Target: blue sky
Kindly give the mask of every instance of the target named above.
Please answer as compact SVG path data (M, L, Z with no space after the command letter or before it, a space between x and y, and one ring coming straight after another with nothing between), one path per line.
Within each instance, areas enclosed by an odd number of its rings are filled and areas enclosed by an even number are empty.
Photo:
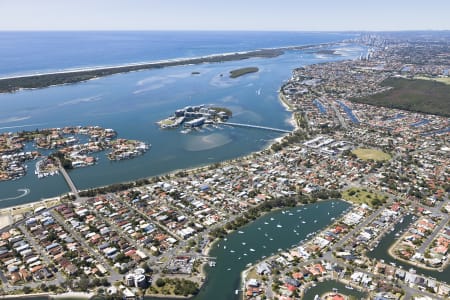
M450 0L358 0L220 0L0 0L0 30L287 30L320 31L367 30L443 30L450 30Z

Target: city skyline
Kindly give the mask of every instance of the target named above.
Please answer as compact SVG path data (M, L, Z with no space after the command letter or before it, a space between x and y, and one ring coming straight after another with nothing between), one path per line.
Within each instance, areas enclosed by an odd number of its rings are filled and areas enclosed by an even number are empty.
M86 1L88 0L72 1L43 0L38 2L29 0L20 0L16 1L7 1L0 3L0 31L39 30L213 30L274 31L390 31L413 30L450 30L450 18L446 15L450 9L450 3L444 0L426 1L395 1L380 0L370 6L360 1L348 0L338 2L326 0L318 2L308 2L288 0L280 1L255 0L243 1L231 0L224 2L197 0L186 2L171 0L158 0L145 2L137 0L124 1L110 0Z

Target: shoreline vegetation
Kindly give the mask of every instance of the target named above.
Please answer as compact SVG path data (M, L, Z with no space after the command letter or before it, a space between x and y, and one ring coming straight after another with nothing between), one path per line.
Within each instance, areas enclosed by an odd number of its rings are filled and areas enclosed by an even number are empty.
M230 71L230 78L236 78L247 74L254 73L259 71L259 68L255 67L243 67L245 68L241 68Z
M43 88L57 85L77 83L115 74L142 70L157 69L174 66L189 65L193 65L205 63L214 63L243 60L253 58L273 58L281 55L288 50L295 50L312 49L317 48L321 51L320 47L328 46L336 43L325 43L321 44L296 46L262 49L232 53L216 54L205 56L190 58L171 59L152 62L132 63L115 66L110 66L90 67L82 69L76 69L43 73L23 75L11 76L0 78L0 93L12 93L24 89L30 89ZM198 74L198 72L193 72L193 74Z

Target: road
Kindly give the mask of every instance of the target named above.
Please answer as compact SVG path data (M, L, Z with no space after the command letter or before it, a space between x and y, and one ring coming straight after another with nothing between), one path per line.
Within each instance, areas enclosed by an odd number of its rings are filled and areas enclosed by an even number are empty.
M52 215L57 222L63 226L66 231L72 235L80 244L83 248L88 250L92 255L95 259L99 260L104 267L110 272L110 276L113 278L122 278L122 276L117 273L114 269L110 267L110 265L98 251L94 250L91 246L87 244L84 238L80 236L77 232L70 227L68 225L65 221L58 213L52 211Z
M164 225L157 221L152 219L144 213L139 210L136 209L131 205L125 201L122 200L116 197L115 199L118 201L120 201L130 209L135 212L142 216L145 219L155 224L173 237L180 241L181 240L183 240L180 236L174 233Z
M430 244L435 238L442 229L447 225L450 218L450 216L447 214L437 227L434 229L433 233L429 235L425 241L424 241L416 252L419 253L423 254Z
M383 206L379 208L369 216L364 219L364 221L357 225L348 233L336 243L333 247L333 249L336 249L342 247L355 233L359 232L362 228L366 226L375 220L375 218L379 216L380 213L384 210L385 206Z
M75 185L68 174L64 167L62 167L60 160L59 163L59 170L62 175L72 192L78 201L79 197L78 191Z
M345 119L344 119L336 106L335 102L333 101L329 101L330 104L338 119L340 124L341 124L342 128L347 129L347 127L348 127L346 122Z
M22 232L26 238L29 243L30 243L34 250L36 250L40 256L40 257L44 259L46 265L48 266L54 263L51 258L49 258L47 254L43 249L41 245L37 243L36 242L35 238L31 236L27 229L24 225L20 225L19 228ZM57 272L55 275L56 279L60 284L66 280L62 277L61 272Z

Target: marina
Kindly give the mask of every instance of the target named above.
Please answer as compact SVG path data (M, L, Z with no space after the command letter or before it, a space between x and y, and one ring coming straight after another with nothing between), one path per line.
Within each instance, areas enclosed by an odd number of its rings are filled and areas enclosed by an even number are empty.
M330 200L321 202L317 204L310 204L303 206L308 208L308 210L299 210L295 207L285 210L285 213L291 213L304 219L312 221L302 227L299 236L290 234L294 230L298 224L298 218L284 218L281 210L271 212L264 216L245 226L242 230L245 234L240 234L236 231L231 233L226 236L226 241L223 239L217 242L221 247L214 246L209 254L211 256L216 257L217 264L213 267L207 266L206 271L208 279L198 294L191 299L198 300L207 300L212 299L223 300L242 299L235 294L235 290L240 289L241 281L241 273L244 269L260 260L270 256L278 251L282 251L291 247L293 242L300 243L300 241L307 238L307 234L311 232L316 232L328 225L330 221L326 216L328 211L332 215L338 217L351 205L345 202L337 200ZM268 236L273 236L273 241L262 246L261 241L270 240L265 235L263 231L259 231L257 228L262 226L266 222L270 224L264 227ZM279 231L276 224L270 222L270 218L279 220L280 224L287 230ZM312 222L314 215L319 216L324 216L319 218L317 223ZM162 298L145 298L149 300L160 299ZM224 245L229 249L222 249ZM229 252L231 248L234 252Z

